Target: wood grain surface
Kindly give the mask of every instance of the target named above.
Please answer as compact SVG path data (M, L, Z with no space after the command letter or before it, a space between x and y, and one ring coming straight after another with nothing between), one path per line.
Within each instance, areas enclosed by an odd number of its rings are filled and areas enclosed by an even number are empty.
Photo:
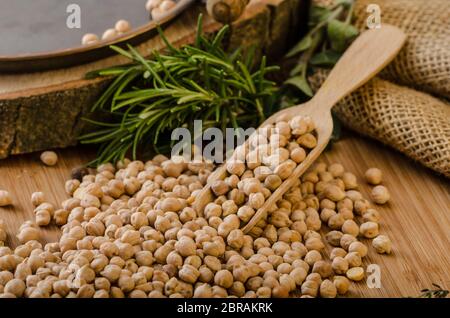
M349 171L354 173L359 179L361 192L367 197L371 187L365 184L362 177L368 167L379 167L384 173L384 183L391 191L391 201L385 206L377 207L382 215L381 233L389 236L393 243L393 253L389 255L379 255L369 247L369 256L364 260L365 265L376 264L380 266L382 288L368 288L364 281L351 286L349 297L397 297L418 296L422 288L432 288L432 283L436 283L445 289L450 289L450 181L435 175L430 171L412 162L396 152L377 143L350 133L322 155L321 160L329 163L339 162ZM13 196L14 206L9 208L0 208L0 218L6 222L8 236L7 245L14 246L18 244L15 235L20 224L26 220L33 218L33 211L30 199L31 193L35 191L43 191L51 203L58 204L68 197L64 190L64 182L70 175L71 169L88 161L95 154L91 149L80 147L59 151L60 159L55 167L47 167L40 163L38 154L15 156L5 160L0 160L0 189L7 189ZM57 239L59 232L56 227L44 228L44 241L49 242Z

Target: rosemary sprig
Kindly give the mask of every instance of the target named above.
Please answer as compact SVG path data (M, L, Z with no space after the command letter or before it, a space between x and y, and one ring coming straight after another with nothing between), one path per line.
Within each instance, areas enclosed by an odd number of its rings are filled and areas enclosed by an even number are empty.
M171 146L165 137L174 129L180 127L191 128L193 121L199 119L203 121L204 127L215 126L223 129L227 127L244 127L261 123L267 115L274 111L268 102L276 90L275 83L266 79L266 74L278 68L273 66L266 66L266 61L263 56L260 66L253 67L254 61L252 56L245 56L239 52L227 53L222 47L222 41L229 28L225 25L211 40L202 34L202 20L200 15L198 22L198 29L194 44L176 48L171 45L160 30L160 34L168 49L168 54L154 53L152 59L147 59L140 55L133 47L129 46L127 51L117 47L111 47L118 53L132 60L132 64L100 70L87 74L90 78L98 76L115 76L114 80L93 107L92 111L107 113L113 120L108 122L85 119L96 126L96 130L81 137L81 142L87 144L100 144L98 156L94 164L110 161L114 162L123 159L130 151L133 158L137 157L138 149L151 147L157 151L165 146Z
M438 284L433 283L432 286L436 288L432 289L425 289L421 290L421 294L420 294L419 298L446 298L449 294L450 292L447 290L442 289Z

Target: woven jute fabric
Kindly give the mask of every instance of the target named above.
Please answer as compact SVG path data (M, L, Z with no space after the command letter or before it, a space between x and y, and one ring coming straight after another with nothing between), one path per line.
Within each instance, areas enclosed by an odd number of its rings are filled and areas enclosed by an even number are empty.
M345 98L334 107L333 111L346 126L362 134L378 140L392 147L433 170L450 178L450 105L444 101L427 94L377 78L375 78L349 96ZM326 78L328 71L319 70L308 79L315 91Z
M411 87L439 96L450 99L450 0L357 0L355 7L355 25L361 30L367 29L367 20L370 14L366 11L369 4L377 4L381 10L381 27L385 23L397 26L405 32L408 37L405 45L397 57L383 71L379 76L392 82Z

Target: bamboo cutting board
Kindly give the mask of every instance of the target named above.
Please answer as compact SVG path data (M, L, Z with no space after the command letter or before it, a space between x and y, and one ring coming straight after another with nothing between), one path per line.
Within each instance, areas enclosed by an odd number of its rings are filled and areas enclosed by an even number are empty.
M343 164L346 170L354 173L359 179L362 193L367 197L371 187L365 184L362 177L368 167L378 167L384 172L384 183L391 191L391 200L387 206L377 207L382 215L381 233L389 236L393 243L393 255L379 255L370 247L368 256L365 260L365 265L378 264L381 271L381 288L368 288L364 281L351 286L349 297L397 297L418 296L421 289L432 287L432 283L436 283L445 289L450 289L450 181L434 175L430 171L410 161L401 155L377 143L352 134L337 142L332 149L324 153L321 159L329 163L336 162ZM0 218L6 222L8 237L7 244L15 247L18 243L15 235L21 223L33 217L33 210L30 200L31 193L35 191L43 191L51 203L58 204L68 197L64 190L64 182L69 178L71 169L88 161L95 154L89 149L80 147L60 151L58 164L53 167L47 167L40 163L38 154L18 156L0 161L0 189L6 189L13 195L14 206L10 208L0 208ZM60 234L56 227L43 228L44 236L43 241L48 242L56 240Z

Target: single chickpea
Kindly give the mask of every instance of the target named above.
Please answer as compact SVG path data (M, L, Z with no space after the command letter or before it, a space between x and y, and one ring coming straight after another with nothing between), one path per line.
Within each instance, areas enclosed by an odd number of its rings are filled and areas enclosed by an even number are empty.
M306 152L302 147L298 147L293 149L290 151L290 157L294 162L298 164L304 161L306 157Z
M348 261L346 260L342 257L336 256L338 257L334 257L332 263L332 268L335 274L345 274L349 268Z
M26 287L24 282L20 279L14 278L7 282L4 288L4 293L7 293L12 294L17 297L22 297L23 293L24 292Z
M306 280L301 286L301 291L302 295L308 295L306 296L316 297L319 291L320 283L314 280Z
M7 205L12 205L12 198L9 192L4 190L0 190L0 207L9 206Z
M333 284L335 285L337 292L340 295L344 295L348 292L350 285L350 281L344 276L334 276L333 280Z
M341 229L344 234L348 234L356 237L359 233L359 227L356 222L350 219L347 219L343 224Z
M321 222L322 221L327 223L331 216L336 215L336 211L335 211L332 209L326 208L322 208L320 215Z
M344 167L340 164L336 163L334 163L328 166L328 172L330 172L334 178L341 177L342 177L345 171Z
M344 191L342 189L335 185L330 184L325 188L324 193L325 197L332 201L338 202L339 201L344 199L346 195Z
M286 286L280 285L276 286L275 286L272 291L272 296L275 298L285 298L289 297L289 290Z
M115 25L115 30L119 33L125 33L131 30L131 25L128 21L121 19L122 20L118 20Z
M342 176L342 180L343 180L345 186L345 190L347 190L356 189L358 186L357 179L355 175L349 172L344 172Z
M354 252L358 253L362 259L364 257L367 255L368 250L367 246L362 243L363 242L355 241L349 245L348 250L349 253Z
M320 253L316 250L311 250L305 255L304 260L309 266L313 266L315 262L322 260L322 257Z
M337 289L334 284L329 280L327 279L323 281L320 286L320 296L323 298L335 298L337 294Z
M170 0L163 0L159 6L159 8L164 12L166 12L170 10L176 6L176 3L174 1Z
M339 247L340 245L340 241L343 235L343 233L339 231L334 230L329 232L328 232L325 237L328 243L333 246L335 247Z
M264 186L271 191L275 191L281 184L282 182L281 178L277 175L275 174L270 174L272 175L267 176L265 180L264 181Z
M375 238L379 233L379 227L377 223L373 222L366 222L360 225L360 234L367 238Z
M102 40L108 40L108 41L113 39L117 37L118 36L118 32L113 28L108 28L110 29L105 30L103 34L102 35Z
M250 207L256 210L260 208L261 208L265 201L264 195L261 193L251 193L249 196L248 203Z
M362 262L361 257L357 252L350 252L343 258L347 261L349 268L357 267L361 266Z
M43 163L48 166L52 166L56 165L57 161L58 161L58 157L56 153L52 151L45 151L41 153L40 158Z
M354 202L354 211L355 211L357 215L361 215L361 216L370 208L370 204L368 200L362 199L363 200L358 200Z
M92 33L88 33L83 36L81 41L82 45L89 45L95 43L99 41L99 39L97 35Z
M337 213L337 214L330 216L327 223L329 228L333 230L340 230L345 222L345 220L342 214Z
M389 192L387 188L381 185L378 185L374 187L371 192L371 199L377 204L384 204L389 201L390 197L390 196Z
M379 212L377 210L373 209L368 209L363 215L363 221L366 222L373 222L377 223L379 222L381 217Z
M220 270L215 274L214 279L215 284L216 284L224 288L229 288L232 286L233 282L233 276L231 272L227 270Z
M382 172L380 169L376 168L369 168L365 173L365 177L367 182L372 185L377 185L381 183L382 181Z
M320 261L315 262L313 266L312 272L314 273L318 273L322 278L326 278L332 275L332 268L331 264L325 261L322 260L318 260Z
M22 244L23 244L30 241L36 240L36 241L40 239L40 231L37 229L33 227L26 227L19 231L19 233L17 236L17 237Z
M387 236L383 235L379 235L372 241L372 245L376 251L377 253L384 254L382 253L390 254L391 252L391 245L392 245L390 240Z
M49 225L52 217L50 212L48 210L44 210L38 210L35 215L35 220L37 225L40 226L45 226Z
M364 273L364 269L361 267L353 267L348 270L346 274L347 278L354 281L360 281L364 278L365 274Z
M154 8L159 7L160 3L161 5L162 0L148 0L146 3L145 7L148 12L151 12ZM165 160L168 158L163 159Z
M45 202L45 196L43 192L33 192L31 196L31 203L32 203L34 207L36 207L40 205Z
M344 234L341 238L340 242L340 246L345 250L348 250L349 247L352 243L357 241L356 237L348 234Z
M308 239L307 239L305 243L306 248L310 251L312 250L316 250L318 251L322 250L325 246L320 238L312 237Z

